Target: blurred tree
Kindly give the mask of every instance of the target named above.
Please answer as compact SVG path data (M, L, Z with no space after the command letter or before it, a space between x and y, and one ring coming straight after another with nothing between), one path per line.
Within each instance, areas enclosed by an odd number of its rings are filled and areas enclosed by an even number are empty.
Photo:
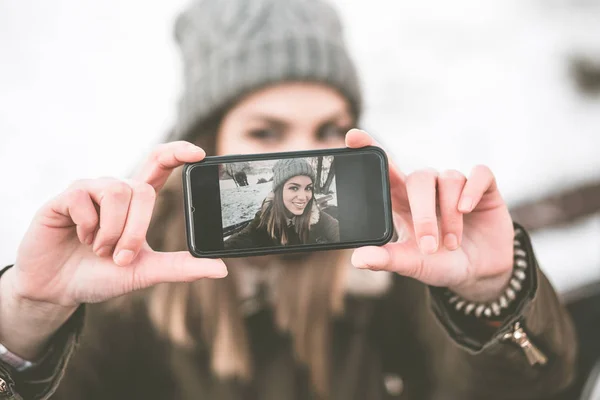
M234 169L234 164L224 164L223 169L224 172L226 176L233 180L237 188L238 185L239 186L237 182L234 177L235 176Z
M317 158L317 170L315 186L315 191L318 193L322 192L321 191L321 179L323 163L323 157L321 156Z
M570 65L571 73L580 91L588 95L600 95L600 60L593 60L592 58L579 56L580 57L575 57L571 60Z
M322 185L320 194L321 193L328 194L330 191L330 187L333 181L333 179L335 175L335 170L334 166L335 162L335 159L333 159L330 164L329 169L325 183Z

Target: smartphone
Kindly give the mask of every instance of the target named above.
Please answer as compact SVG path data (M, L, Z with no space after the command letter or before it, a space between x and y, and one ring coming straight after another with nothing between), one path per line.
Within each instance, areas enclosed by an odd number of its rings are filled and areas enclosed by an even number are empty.
M392 239L393 229L387 156L379 147L370 146L358 149L346 148L262 154L207 157L201 162L185 164L182 175L188 249L195 257L223 258L339 249L384 244Z

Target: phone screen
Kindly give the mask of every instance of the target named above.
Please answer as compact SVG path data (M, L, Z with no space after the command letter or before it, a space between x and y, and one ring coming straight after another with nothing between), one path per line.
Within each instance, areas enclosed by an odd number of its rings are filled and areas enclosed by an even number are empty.
M391 238L392 229L386 154L374 147L359 149L341 149L239 156L209 157L200 163L188 164L184 171L184 189L186 193L186 210L188 245L192 254L203 257L243 256L273 253L323 250L353 247L369 244L383 244Z

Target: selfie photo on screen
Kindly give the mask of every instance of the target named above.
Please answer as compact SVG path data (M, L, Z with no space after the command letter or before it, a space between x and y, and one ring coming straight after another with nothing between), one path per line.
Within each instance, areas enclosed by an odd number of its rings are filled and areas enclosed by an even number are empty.
M382 245L391 240L393 233L385 152L374 146L368 146L360 149L341 148L269 154L258 154L221 157L207 157L203 162L186 164L182 173L186 203L185 214L188 230L188 248L196 257L237 257L272 253L329 250L371 245Z
M323 243L336 243L340 241L334 161L334 156L319 156L321 157L289 158L274 160L260 160L223 164L219 166L219 179L224 245L225 249L237 249Z

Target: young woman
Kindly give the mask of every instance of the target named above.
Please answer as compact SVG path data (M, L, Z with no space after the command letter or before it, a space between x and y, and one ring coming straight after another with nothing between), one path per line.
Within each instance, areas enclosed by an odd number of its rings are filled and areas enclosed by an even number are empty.
M339 20L330 6L319 0L205 0L194 3L177 22L176 33L184 58L185 82L176 129L131 179L84 179L74 183L39 210L22 240L15 264L2 271L0 290L0 397L15 399L85 399L387 399L554 399L573 382L576 347L571 321L536 263L527 233L515 227L489 168L476 166L468 178L456 171L419 170L407 176L392 164L390 172L395 223L402 240L379 247L281 257L269 256L227 260L195 259L186 250L179 166L201 160L207 154L251 153L376 144L366 133L352 128L360 123L361 95L354 68L343 42Z
M320 210L314 198L314 181L315 177L312 167L306 159L281 159L273 166L273 190L265 199L255 217L244 229L228 238L225 242L225 248L246 248L280 246L313 243L330 243L339 242L339 225L337 220L328 214Z

